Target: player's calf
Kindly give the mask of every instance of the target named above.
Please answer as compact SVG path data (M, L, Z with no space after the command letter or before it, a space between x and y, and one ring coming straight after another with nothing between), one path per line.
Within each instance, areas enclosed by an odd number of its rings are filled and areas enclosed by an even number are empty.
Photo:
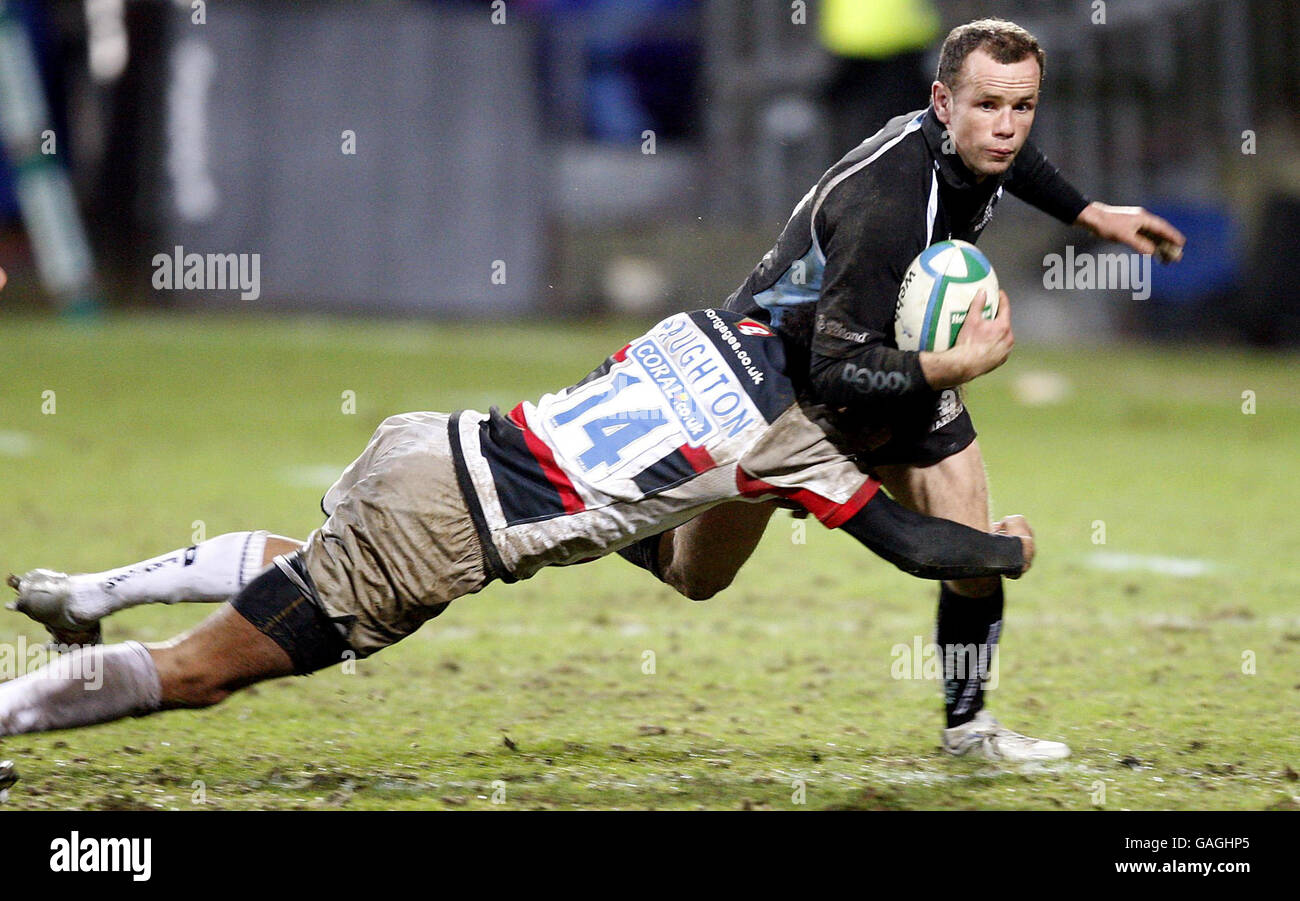
M223 605L195 629L178 640L149 649L158 673L160 686L160 705L161 709L209 707L219 703L240 689L260 681L292 674L294 670L292 661L281 648L240 615L232 605Z
M239 689L263 680L295 674L304 675L342 662L351 652L338 629L309 597L312 590L306 573L296 556L278 559L232 599L185 637L153 650L160 677L163 707L204 707L217 704Z

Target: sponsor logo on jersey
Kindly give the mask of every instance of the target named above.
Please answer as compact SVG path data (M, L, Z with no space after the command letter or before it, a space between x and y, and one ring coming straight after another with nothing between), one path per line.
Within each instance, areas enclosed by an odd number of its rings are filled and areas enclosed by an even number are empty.
M730 349L744 369L746 374L755 385L761 384L765 377L762 369L755 365L749 353L743 347L740 340L732 331L729 325L720 318L712 309L704 311L720 341Z
M769 337L774 334L766 325L751 319L744 319L737 323L736 327L742 334L759 337Z
M859 367L851 363L845 363L841 375L842 380L860 390L889 391L899 391L909 388L911 384L911 378L908 374L897 371L871 370L865 367Z
M819 312L817 316L816 325L818 332L840 339L856 343L866 343L868 336L865 331L855 332L850 330L842 323L837 320L829 318Z
M972 230L978 234L987 226L993 217L996 205L1002 194L1003 189L1000 186L997 191L992 195L986 203L982 211L980 218Z
M698 444L714 432L714 427L707 417L702 414L697 403L685 386L681 376L669 358L667 351L654 339L646 338L632 344L627 355L638 363L662 394L672 412L692 443Z
M632 345L627 355L638 363L663 394L674 414L680 417L689 412L732 437L751 425L761 421L756 407L742 386L737 383L732 370L721 356L719 347L702 334L685 314L667 320L651 334ZM683 421L683 428L693 444L698 444L711 432L702 432ZM757 383L765 377L750 360L747 375Z

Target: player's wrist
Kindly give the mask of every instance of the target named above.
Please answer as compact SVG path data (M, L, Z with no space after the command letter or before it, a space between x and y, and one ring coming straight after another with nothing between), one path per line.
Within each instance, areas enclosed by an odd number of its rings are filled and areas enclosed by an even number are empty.
M937 390L959 386L978 376L969 345L961 344L940 352L920 352L920 361L923 374L930 387Z
M1091 201L1080 211L1075 221L1075 224L1094 232L1098 229L1098 217L1104 212L1104 205L1098 201Z

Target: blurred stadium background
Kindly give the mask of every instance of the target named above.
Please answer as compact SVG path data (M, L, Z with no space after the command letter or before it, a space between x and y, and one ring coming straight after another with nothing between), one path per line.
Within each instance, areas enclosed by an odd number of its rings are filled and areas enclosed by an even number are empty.
M537 0L356 3L4 0L2 123L8 162L0 176L0 259L12 278L2 306L25 311L214 308L459 318L623 312L639 316L721 302L771 244L794 203L832 162L894 114L923 106L940 39L952 25L992 12L1033 30L1048 50L1047 78L1034 137L1074 183L1096 200L1147 205L1173 221L1191 240L1182 265L1155 268L1152 298L1136 302L1125 292L1043 290L1043 255L1089 240L1015 201L1004 203L983 242L1015 303L1020 338L1101 341L1123 336L1280 344L1296 342L1300 291L1288 270L1300 227L1300 126L1292 99L1300 94L1300 10L1289 0L1050 0L988 4L958 0ZM152 258L179 245L194 253L260 253L261 296L248 301L236 291L156 290Z

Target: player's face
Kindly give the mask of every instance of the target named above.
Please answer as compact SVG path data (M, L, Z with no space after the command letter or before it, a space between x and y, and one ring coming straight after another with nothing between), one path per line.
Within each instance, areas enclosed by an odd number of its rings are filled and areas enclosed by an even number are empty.
M932 86L932 98L939 121L947 126L953 146L963 162L980 180L990 175L999 175L1009 168L1029 135L1039 97L1040 68L1033 56L1012 64L997 63L987 52L978 50L968 55L963 65L955 94L939 81Z

